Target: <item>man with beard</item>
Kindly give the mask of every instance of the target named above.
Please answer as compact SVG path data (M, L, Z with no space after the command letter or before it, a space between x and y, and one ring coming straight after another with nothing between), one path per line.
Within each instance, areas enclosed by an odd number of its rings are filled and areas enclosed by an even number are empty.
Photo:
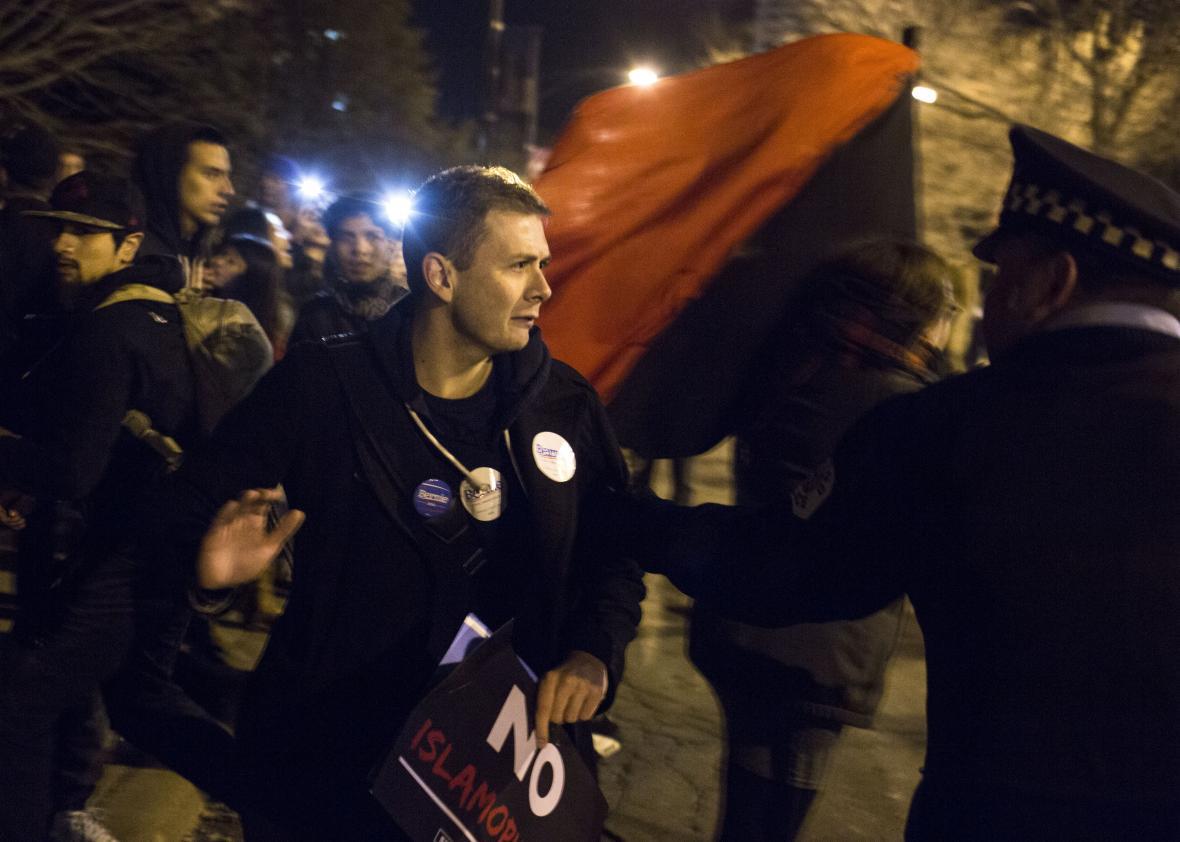
M20 394L5 402L0 441L0 523L20 531L20 614L13 634L0 641L0 838L14 842L45 839L52 800L55 737L62 719L91 704L99 687L118 667L132 638L134 567L124 553L126 535L148 486L161 471L161 455L123 426L132 409L146 417L158 436L186 442L194 429L194 385L179 314L175 305L125 295L128 285L147 286L172 294L184 284L175 259L135 261L145 234L143 199L129 183L81 172L63 181L52 193L49 210L30 212L59 226L53 242L61 303L70 318L62 341L25 374Z

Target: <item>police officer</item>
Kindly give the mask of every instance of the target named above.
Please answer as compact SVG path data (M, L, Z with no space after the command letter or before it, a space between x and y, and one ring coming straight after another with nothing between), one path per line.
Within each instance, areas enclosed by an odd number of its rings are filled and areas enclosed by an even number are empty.
M907 839L1180 839L1180 488L1180 196L1154 180L1034 129L1018 126L1010 133L1016 164L996 230L976 246L976 255L997 265L982 322L993 365L882 405L846 435L834 458L770 512L704 506L693 511L655 502L641 511L624 499L616 509L620 535L652 569L665 571L682 590L732 618L774 624L864 616L908 592L925 635L928 667L928 745L924 776L911 808Z

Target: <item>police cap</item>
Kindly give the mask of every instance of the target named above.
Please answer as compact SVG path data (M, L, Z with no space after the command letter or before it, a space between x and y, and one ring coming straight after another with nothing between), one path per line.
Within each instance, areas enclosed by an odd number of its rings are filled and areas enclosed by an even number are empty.
M1012 179L1004 198L997 229L978 243L972 251L979 259L993 263L995 244L1009 233L1034 232L1050 237L1068 248L1078 248L1180 287L1180 195L1158 180L1090 152L1047 133L1018 124L1009 132L1015 160Z

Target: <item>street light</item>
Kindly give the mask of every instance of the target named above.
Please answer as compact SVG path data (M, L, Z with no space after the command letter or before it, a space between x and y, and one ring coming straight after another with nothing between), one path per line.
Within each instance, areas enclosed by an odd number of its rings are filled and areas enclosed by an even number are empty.
M629 83L638 87L649 87L657 82L660 78L658 72L649 66L638 66L628 71L628 79Z
M938 92L933 88L923 85L915 85L912 89L911 93L914 99L926 104L932 104L936 102L938 98Z

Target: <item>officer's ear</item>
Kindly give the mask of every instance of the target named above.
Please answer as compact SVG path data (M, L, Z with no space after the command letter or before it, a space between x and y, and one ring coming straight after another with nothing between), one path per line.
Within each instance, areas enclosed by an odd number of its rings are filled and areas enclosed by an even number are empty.
M1037 282L1033 291L1035 299L1032 303L1032 315L1038 321L1052 315L1066 306L1072 299L1077 288L1079 272L1077 260L1070 252L1063 250L1055 250L1045 256L1037 274Z
M435 252L429 252L423 258L422 269L427 288L442 301L450 303L454 293L454 280L456 271L452 263L442 254Z
M117 258L123 263L128 264L132 263L142 243L144 236L143 232L136 232L125 235L116 252Z

